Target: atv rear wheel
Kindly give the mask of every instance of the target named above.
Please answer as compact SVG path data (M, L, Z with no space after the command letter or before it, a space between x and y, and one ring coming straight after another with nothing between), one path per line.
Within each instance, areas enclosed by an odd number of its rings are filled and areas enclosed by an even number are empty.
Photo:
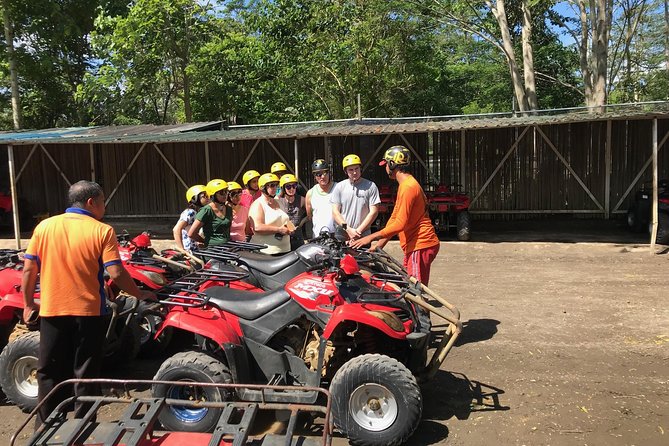
M27 413L34 409L38 402L38 393L37 374L40 333L36 331L19 336L5 347L0 355L0 384L4 393L9 401L17 406L23 411Z
M471 218L469 212L465 210L458 213L457 216L457 239L461 241L469 241L470 237Z
M358 446L393 446L404 444L416 428L420 420L422 411L422 398L416 379L406 367L398 361L387 356L378 354L367 354L352 359L343 365L335 375L330 386L330 391L333 398L333 417L335 426L349 439L351 444Z
M669 244L669 214L662 212L658 212L658 223L656 239L656 243L665 245Z
M178 381L212 383L231 383L232 379L228 368L220 361L206 353L190 351L176 354L163 363L153 379L165 381ZM223 409L197 408L185 406L171 405L162 410L159 416L159 421L165 429L174 431L197 432L211 432L215 428ZM232 399L232 395L226 390L213 387L203 387L195 385L183 386L177 386L161 384L153 384L152 389L152 395L157 398L166 398L193 401L221 402Z

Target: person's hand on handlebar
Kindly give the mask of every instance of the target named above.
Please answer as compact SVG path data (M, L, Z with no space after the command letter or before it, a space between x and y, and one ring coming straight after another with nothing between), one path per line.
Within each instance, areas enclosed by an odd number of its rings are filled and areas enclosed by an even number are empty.
M374 239L371 234L367 236L363 237L362 237L355 240L349 241L349 246L355 249L358 249L362 247L371 243Z

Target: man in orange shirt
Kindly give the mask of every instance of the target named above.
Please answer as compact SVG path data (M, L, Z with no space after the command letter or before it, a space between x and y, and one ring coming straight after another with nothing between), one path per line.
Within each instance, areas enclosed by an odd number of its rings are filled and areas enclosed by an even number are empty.
M411 158L410 152L405 146L393 146L385 152L384 158L378 165L384 166L389 177L398 182L398 192L393 212L385 227L379 231L351 242L352 247L359 248L379 239L373 249L382 248L393 235L399 234L400 245L404 253L404 265L408 273L424 284L428 285L431 265L439 250L440 243L428 214L428 206L427 199L420 185L408 171Z
M103 274L105 268L118 286L130 294L139 298L156 298L152 292L141 292L121 263L116 236L113 228L101 222L105 212L105 198L101 187L96 182L80 181L71 186L68 193L69 207L65 213L42 221L35 229L26 252L22 285L24 301L24 320L31 321L38 310L40 318L40 343L37 375L38 385L38 395L40 402L60 382L73 378L98 378L104 350L106 327L105 315L107 311ZM70 396L67 389L40 407L38 423L43 422L59 403ZM75 386L74 394L78 396L96 392L95 388L80 384ZM38 307L33 299L39 272L40 284L40 303ZM87 407L78 405L75 416L82 417Z

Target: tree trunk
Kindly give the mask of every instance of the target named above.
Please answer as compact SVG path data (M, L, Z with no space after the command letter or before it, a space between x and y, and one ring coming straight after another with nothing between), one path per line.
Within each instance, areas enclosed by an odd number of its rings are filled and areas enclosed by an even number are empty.
M586 106L592 106L593 91L592 80L592 74L589 62L588 52L589 44L588 21L587 10L585 4L585 0L578 0L580 27L581 33L579 45L579 61L583 79L584 87L584 97L585 95Z
M3 12L4 30L5 33L7 57L9 64L11 96L13 121L14 129L18 130L22 128L22 113L20 101L20 97L18 77L18 72L14 50L13 42L14 38L13 27L6 1L2 5Z
M665 21L664 25L665 43L664 54L665 52L665 67L669 76L669 0L664 0L664 15Z
M192 122L191 92L190 91L190 80L189 76L186 72L185 67L183 70L183 95L185 120L188 123Z
M599 107L606 105L607 99L607 92L606 88L607 80L607 69L608 43L610 24L611 0L589 0L590 4L590 21L593 38L591 44L591 70L593 78L591 105L597 107L596 111L602 111L605 109Z
M523 16L522 35L523 60L524 76L524 87L528 104L529 110L534 110L538 109L538 103L536 91L535 73L533 60L532 33L532 17L528 0L523 0L522 5Z
M507 19L504 0L496 0L496 6L492 6L491 2L488 3L499 25L502 38L503 48L509 68L515 94L520 112L526 112L529 108L528 101L523 83L523 79L516 63L514 50Z

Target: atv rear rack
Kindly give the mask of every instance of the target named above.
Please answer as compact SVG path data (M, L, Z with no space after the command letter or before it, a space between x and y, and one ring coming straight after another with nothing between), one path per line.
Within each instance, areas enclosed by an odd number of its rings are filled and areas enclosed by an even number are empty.
M47 396L45 400L53 397L61 388L75 383L104 385L122 387L124 394L120 396L87 396L71 397L60 403L30 438L26 446L84 446L88 445L103 446L156 446L160 444L182 445L237 446L280 446L301 445L305 446L330 445L332 440L331 397L327 390L314 387L300 387L299 391L320 393L325 399L326 405L291 403L269 403L264 398L264 391L295 391L296 387L282 386L198 383L198 387L215 387L234 391L238 389L260 390L263 397L261 402L208 402L132 396L129 389L157 384L176 386L192 386L193 382L175 381L89 379L85 380L68 380L57 385ZM156 429L158 417L161 410L170 406L223 409L213 433L161 432ZM252 426L259 411L289 411L290 415L284 434L268 434L258 437L252 435ZM324 417L323 432L319 439L295 434L299 414L320 413ZM105 405L125 406L123 413L117 420L101 421L100 408ZM78 403L88 405L88 410L82 418L67 419L67 407ZM36 415L45 401L41 401L11 438L10 446L14 446L21 433Z
M418 378L422 381L427 381L434 376L462 331L462 324L459 310L453 305L420 282L414 277L407 274L405 269L397 260L381 249L368 252L376 261L387 267L389 273L375 273L373 277L386 282L410 284L403 294L404 299L434 314L447 322L448 326L439 344L428 363L425 369ZM431 298L450 312L448 312L427 302L424 296Z

